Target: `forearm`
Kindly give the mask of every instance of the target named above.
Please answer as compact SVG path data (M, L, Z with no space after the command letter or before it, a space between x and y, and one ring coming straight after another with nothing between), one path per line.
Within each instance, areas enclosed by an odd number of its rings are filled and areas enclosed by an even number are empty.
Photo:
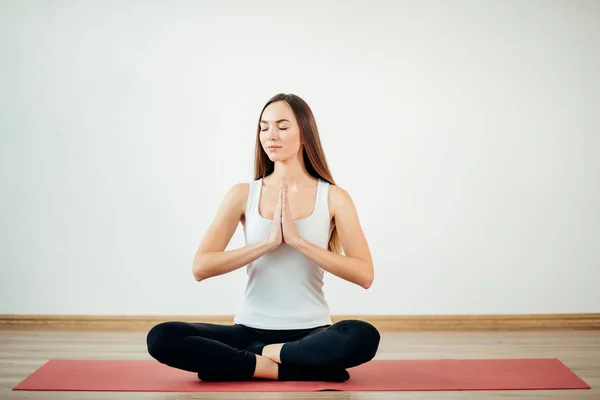
M328 272L341 278L358 285L366 289L371 286L374 276L372 263L361 259L337 254L322 248L300 238L289 244L312 261Z
M196 280L199 281L230 272L246 265L261 257L272 249L266 241L243 247L238 249L220 252L209 252L197 253L194 258L193 267L193 274Z

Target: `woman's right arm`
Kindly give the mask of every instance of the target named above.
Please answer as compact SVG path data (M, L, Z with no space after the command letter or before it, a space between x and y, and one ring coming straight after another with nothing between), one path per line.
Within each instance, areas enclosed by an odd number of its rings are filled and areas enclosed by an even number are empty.
M250 263L273 249L273 244L267 240L230 251L224 251L236 230L244 211L249 189L248 183L240 183L233 186L226 194L220 205L215 218L205 234L194 257L192 271L197 282L233 271Z

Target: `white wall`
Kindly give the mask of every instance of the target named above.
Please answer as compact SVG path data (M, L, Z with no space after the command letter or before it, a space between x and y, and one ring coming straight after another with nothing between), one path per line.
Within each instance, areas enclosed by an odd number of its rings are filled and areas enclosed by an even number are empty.
M375 260L377 280L368 291L328 275L325 288L333 314L456 314L600 312L600 121L600 3L596 1L331 1L327 2L61 1L0 1L1 254L0 314L234 314L245 284L244 269L197 284L191 274L192 257L227 188L252 177L255 126L262 105L277 92L293 92L305 98L314 110L334 179L353 196ZM241 227L228 248L244 246Z

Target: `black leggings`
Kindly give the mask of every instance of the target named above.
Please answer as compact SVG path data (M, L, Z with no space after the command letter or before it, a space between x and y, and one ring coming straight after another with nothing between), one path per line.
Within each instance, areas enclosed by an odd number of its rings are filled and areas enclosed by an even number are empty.
M152 328L147 335L147 344L150 355L160 362L172 367L197 373L201 380L249 380L253 377L256 365L256 354L246 349L258 342L265 344L285 343L281 350L280 357L281 363L306 368L323 368L342 369L354 367L371 360L375 355L379 345L380 335L376 328L367 322L356 320L344 320L334 324L308 329L286 330L268 330L252 328L240 324L226 325L203 323L193 323L174 321L160 323Z

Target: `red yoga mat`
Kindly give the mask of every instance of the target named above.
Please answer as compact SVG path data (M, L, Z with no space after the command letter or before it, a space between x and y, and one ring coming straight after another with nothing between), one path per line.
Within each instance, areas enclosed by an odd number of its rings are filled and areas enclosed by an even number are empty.
M179 370L151 360L50 360L17 385L12 390L76 391L189 392L300 392L326 390L357 391L421 391L486 390L591 389L588 385L557 359L489 359L485 360L471 359L443 359L439 360L374 360L349 370L351 380L341 383L319 382L285 382L262 380L247 382L201 382L195 373Z

